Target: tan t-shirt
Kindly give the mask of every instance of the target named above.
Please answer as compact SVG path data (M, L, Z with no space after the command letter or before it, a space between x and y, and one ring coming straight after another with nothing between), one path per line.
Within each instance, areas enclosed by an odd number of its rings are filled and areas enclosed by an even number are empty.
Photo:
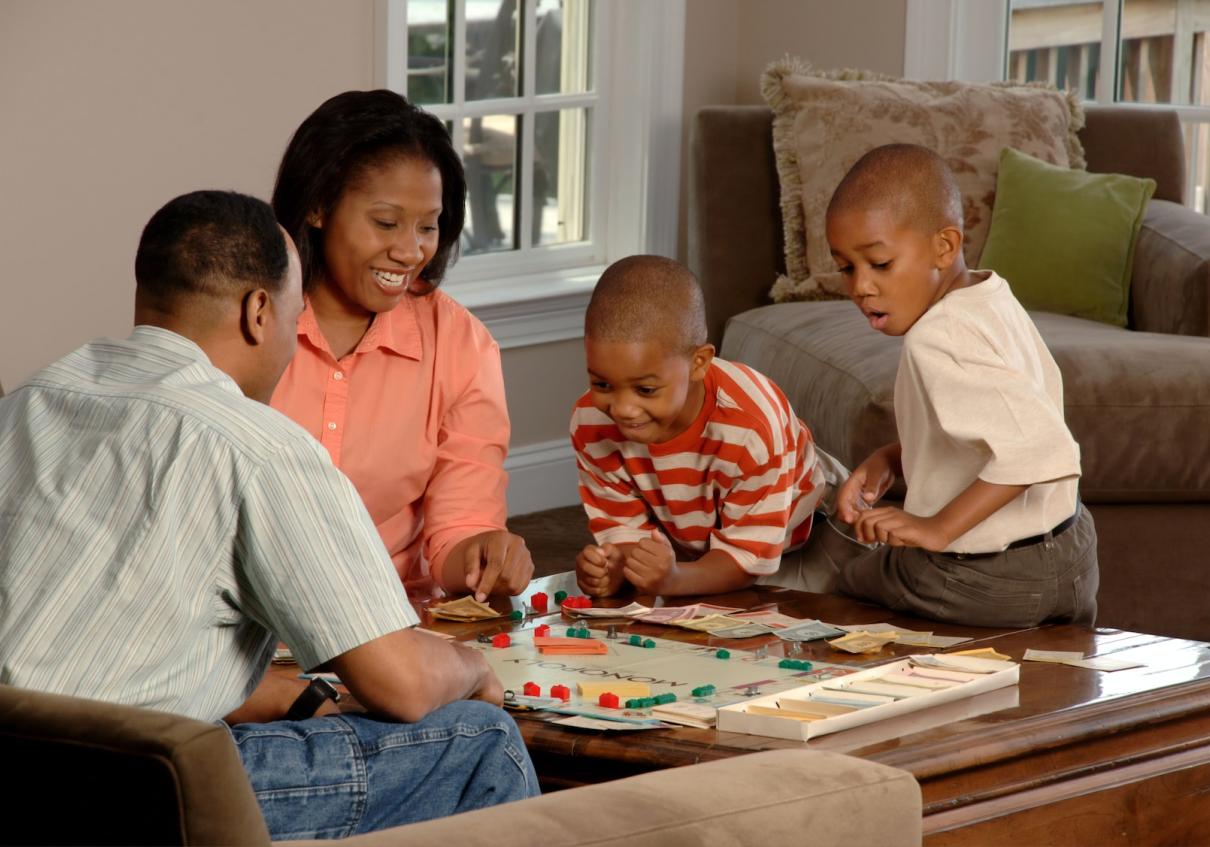
M894 402L907 490L904 507L911 515L930 516L938 512L977 478L995 484L1030 486L1022 495L951 543L950 552L973 553L1001 551L1012 541L1044 533L1074 513L1080 472L1079 449L1064 421L1061 373L1033 323L1002 278L990 271L982 282L952 291L926 312L905 335L895 386Z

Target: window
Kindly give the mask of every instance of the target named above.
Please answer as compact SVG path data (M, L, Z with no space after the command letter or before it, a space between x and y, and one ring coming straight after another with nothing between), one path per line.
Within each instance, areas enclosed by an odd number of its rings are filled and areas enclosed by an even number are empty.
M1104 2L1063 2L1059 0L1009 0L1007 78L1023 81L1041 80L1078 91L1085 99L1103 103L1164 104L1176 108L1185 127L1187 160L1187 201L1199 211L1206 211L1210 138L1210 54L1207 34L1210 30L1210 0L1108 0Z
M502 347L579 335L584 304L598 273L610 260L636 251L674 255L676 227L651 221L675 221L679 174L680 89L682 76L684 0L378 0L375 10L379 83L404 95L444 120L464 161L468 180L467 221L461 244L462 257L450 273L445 289L486 320Z

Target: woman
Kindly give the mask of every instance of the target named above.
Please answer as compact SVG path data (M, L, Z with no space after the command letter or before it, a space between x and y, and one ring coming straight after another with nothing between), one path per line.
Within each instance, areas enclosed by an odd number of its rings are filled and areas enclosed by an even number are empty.
M472 591L479 600L492 593L521 593L534 569L523 540L505 529L506 456L509 428L498 346L476 318L437 288L454 257L463 227L466 190L462 165L441 122L393 92L377 91L341 93L322 104L295 132L280 164L272 204L279 220L298 245L307 303L299 322L297 351L276 389L271 404L301 424L326 447L334 463L354 482L410 594L424 595L436 585L448 593Z

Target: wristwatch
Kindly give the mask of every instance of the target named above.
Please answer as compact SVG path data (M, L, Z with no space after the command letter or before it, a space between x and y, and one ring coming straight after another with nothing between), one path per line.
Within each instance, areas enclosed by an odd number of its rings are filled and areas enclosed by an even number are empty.
M317 677L311 679L309 685L300 694L293 703L286 714L284 719L295 721L312 717L324 702L329 699L334 703L338 703L341 699L340 694L331 684L324 679Z

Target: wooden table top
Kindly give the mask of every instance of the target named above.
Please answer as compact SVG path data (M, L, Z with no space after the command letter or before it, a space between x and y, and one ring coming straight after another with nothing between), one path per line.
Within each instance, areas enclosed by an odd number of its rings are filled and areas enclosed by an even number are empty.
M894 719L803 742L682 727L638 733L574 730L549 724L559 716L520 712L518 721L545 788L567 787L761 750L800 746L848 753L907 770L921 782L928 843L1112 843L1145 843L1157 827L1183 844L1187 839L1210 844L1210 812L1199 798L1210 786L1210 644L1115 630L1056 625L1014 630L953 626L905 616L838 596L806 594L777 588L755 588L707 598L659 598L630 595L598 601L596 606L622 606L636 599L646 605L680 605L700 599L745 609L768 605L788 615L846 625L885 622L907 629L973 638L950 651L990 646L1020 662L1026 648L1080 652L1086 656L1112 656L1142 662L1142 668L1107 673L1035 661L1022 663L1019 685ZM772 635L735 642L676 628L630 622L622 631L749 650L763 645L771 655L782 655L785 644ZM853 655L837 651L823 642L809 642L796 658L870 667L913 653L946 652L891 644L877 654ZM434 620L422 610L423 625L463 638L564 619L558 611L516 624L498 620L462 623ZM518 609L535 591L579 593L571 573L536 580L521 597L494 599L496 609ZM993 825L1008 818L1014 826Z

